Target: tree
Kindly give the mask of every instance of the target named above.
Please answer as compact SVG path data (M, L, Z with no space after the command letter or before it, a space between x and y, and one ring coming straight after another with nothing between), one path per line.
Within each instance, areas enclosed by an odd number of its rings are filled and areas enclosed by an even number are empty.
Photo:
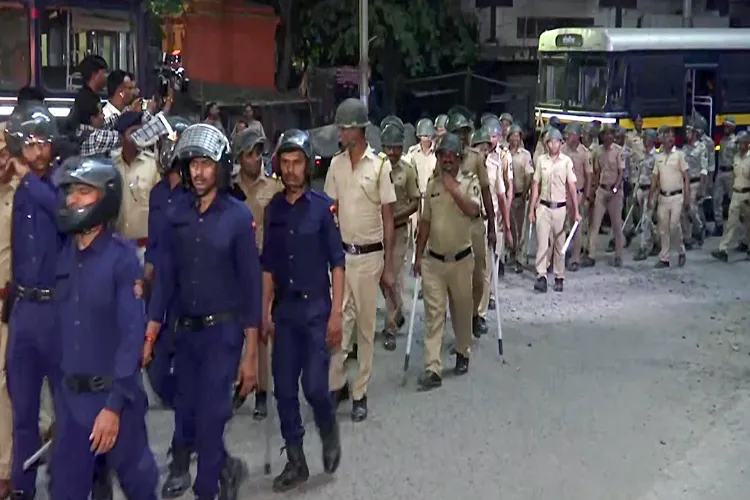
M369 0L369 31L370 39L369 54L371 65L385 83L386 107L390 112L394 110L399 83L405 75L414 77L462 68L475 63L477 50L477 32L475 22L466 18L455 1L449 0ZM321 0L301 14L302 35L298 52L310 65L320 65L357 64L359 59L358 0Z

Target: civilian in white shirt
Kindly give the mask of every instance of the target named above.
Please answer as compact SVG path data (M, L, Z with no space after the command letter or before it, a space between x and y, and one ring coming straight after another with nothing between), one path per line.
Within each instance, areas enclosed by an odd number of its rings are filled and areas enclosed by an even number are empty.
M108 73L106 85L107 89L108 99L102 109L105 119L113 115L120 115L127 107L131 105L135 97L135 83L128 73L118 69Z

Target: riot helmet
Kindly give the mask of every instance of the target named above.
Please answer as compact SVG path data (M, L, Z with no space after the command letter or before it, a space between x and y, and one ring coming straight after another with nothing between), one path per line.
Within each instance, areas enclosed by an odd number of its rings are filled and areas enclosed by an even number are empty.
M547 143L554 140L561 141L563 140L562 133L556 128L550 128L546 134L545 141Z
M174 157L173 154L176 143L182 133L191 125L187 119L177 116L167 118L173 130L173 133L160 138L158 143L159 159L157 166L160 173L164 174L172 170Z
M236 162L239 162L242 155L247 152L252 150L259 146L263 148L266 142L266 137L262 135L255 130L251 129L245 129L236 136L232 145L232 151Z
M21 156L24 146L35 144L50 144L58 135L56 120L44 104L35 100L17 105L13 110L6 124L6 142L10 153L15 156Z
M460 157L462 153L462 146L460 138L454 133L448 132L441 137L437 144L435 149L436 153L443 151L447 151L451 152Z
M405 126L404 122L398 117L394 115L388 115L381 121L380 125L380 129L383 130L388 124L394 125L398 127L404 131Z
M461 105L457 105L452 107L447 111L447 115L450 117L455 114L459 114L463 116L471 123L473 129L474 115L467 107Z
M734 117L727 117L723 122L723 126L725 130L727 133L731 133L736 127L736 122Z
M499 118L495 114L491 113L484 113L481 115L480 122L480 126L485 126L487 123L495 121L500 122Z
M227 138L217 127L204 123L199 123L190 126L184 131L177 142L174 152L174 161L178 163L175 167L180 169L183 181L187 186L195 190L190 173L190 164L194 159L204 158L216 163L216 187L220 190L226 190L231 188L231 179L232 167L230 146Z
M312 144L309 133L298 129L291 129L284 132L279 138L272 161L275 174L281 177L283 183L287 188L298 189L309 183L312 173L314 158ZM292 156L292 163L291 174L282 169L282 154L298 151L302 153L304 157L305 167L303 178L297 178L294 172L294 165L300 165L297 158L297 164Z
M566 125L565 130L564 130L566 134L572 134L577 136L580 137L582 133L582 128L580 124L574 123L570 123Z
M367 107L361 100L353 98L348 98L339 105L336 111L334 121L335 125L340 128L364 128L370 124Z
M658 140L658 135L656 131L652 129L646 129L644 132L644 140L645 142L649 142L649 141L655 144Z
M489 135L488 129L484 127L480 127L480 128L473 132L471 138L470 142L471 146L476 146L482 144L491 144L490 133Z
M436 134L435 126L432 121L428 118L424 118L419 120L416 127L416 133L417 137L428 137L433 138Z
M463 115L459 113L453 113L449 118L446 124L446 128L448 132L455 134L462 129L466 129L473 130L473 126L472 122Z
M508 134L508 138L510 138L513 134L518 133L519 135L519 139L523 139L523 130L520 125L513 124L509 129Z
M436 131L438 131L442 129L445 130L448 122L449 118L447 114L441 114L436 117L435 122L435 127Z
M389 123L381 130L381 145L384 147L402 147L404 140L404 131L395 123Z
M560 120L557 116L553 116L549 119L548 124L548 129L551 128L557 129L558 131L562 129L562 124Z
M70 234L79 234L88 232L97 226L114 224L119 214L123 194L122 178L118 169L110 159L102 157L87 157L75 156L67 159L60 168L58 186L65 195L57 214L57 220L60 231ZM95 188L101 194L96 202L83 206L69 206L67 198L73 186L81 184Z
M514 122L513 118L510 113L502 113L499 119L500 122L507 121L511 126Z

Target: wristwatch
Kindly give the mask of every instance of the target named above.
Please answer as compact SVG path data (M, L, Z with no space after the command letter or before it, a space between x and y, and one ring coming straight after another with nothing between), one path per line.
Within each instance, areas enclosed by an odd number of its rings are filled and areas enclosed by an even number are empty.
M612 189L612 190L615 195L618 191L618 190L616 187Z

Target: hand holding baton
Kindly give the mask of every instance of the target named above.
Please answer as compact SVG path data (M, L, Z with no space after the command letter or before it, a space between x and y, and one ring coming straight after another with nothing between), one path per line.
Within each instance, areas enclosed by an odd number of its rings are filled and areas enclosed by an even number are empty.
M562 250L562 255L565 255L579 226L579 221L576 220L569 234L564 243Z

